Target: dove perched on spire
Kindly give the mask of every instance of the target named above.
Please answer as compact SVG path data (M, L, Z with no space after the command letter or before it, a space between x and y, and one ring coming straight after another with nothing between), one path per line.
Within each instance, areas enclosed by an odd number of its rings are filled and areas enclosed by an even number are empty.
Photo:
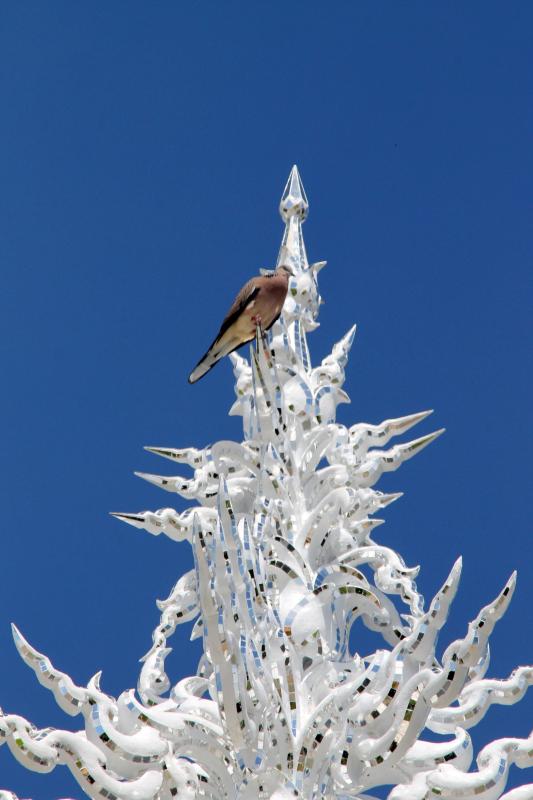
M194 383L202 377L223 357L229 354L242 345L254 339L257 326L261 327L263 331L269 330L280 316L287 293L289 280L292 270L282 263L272 273L260 275L249 280L241 289L228 312L215 339L189 376L189 383Z

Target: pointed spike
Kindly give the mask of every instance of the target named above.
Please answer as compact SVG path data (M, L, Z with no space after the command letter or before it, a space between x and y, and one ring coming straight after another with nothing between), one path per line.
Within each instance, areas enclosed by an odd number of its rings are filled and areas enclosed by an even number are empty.
M142 528L144 525L146 520L145 515L140 513L136 514L132 514L120 512L109 512L110 515L137 528Z
M309 266L309 269L312 270L317 274L327 265L327 261L317 261L319 262L315 262Z
M351 404L351 400L348 394L342 389L337 389L336 391L337 399L337 403L339 404L344 403Z
M176 448L145 446L144 449L149 452L179 463L184 463L190 466L196 466L202 463L203 459L203 452L192 447L186 448Z
M341 339L337 342L334 345L331 353L322 360L322 364L325 368L333 363L337 363L343 370L346 365L349 353L353 344L357 326L353 325Z
M404 459L408 460L427 446L445 432L445 427L432 433L407 443L403 444L397 445L398 450L400 451Z
M383 507L387 506L392 503L401 498L405 494L402 492L398 492L394 493L385 493L381 495L378 499L379 505L383 506Z
M12 635L18 651L20 645L24 645L29 647L29 644L21 633L17 626L13 623L11 623L11 627Z
M509 578L503 588L495 599L483 608L478 616L478 619L483 617L488 613L493 617L494 621L499 620L505 613L513 596L516 584L517 573L515 569Z
M433 409L424 411L394 419L387 420L383 425L389 427L395 431L401 432L405 432L418 423L434 413Z
M385 522L383 519L367 517L354 523L350 526L350 533L360 539L359 543L367 539L373 529L379 526Z
M102 673L101 669L92 676L88 682L87 687L90 691L93 691L98 693L101 692L100 683Z
M506 583L505 587L502 591L502 594L513 594L516 587L517 577L517 570L514 570Z
M28 653L24 651L29 651L31 657L45 660L50 666L52 666L47 656L41 653L33 647L23 635L14 623L11 623L11 629L14 642L19 655L27 665L33 668L33 666L29 660L28 662Z
M281 199L279 208L282 218L286 223L293 216L299 216L302 221L307 217L309 206L303 185L296 165L294 165L290 174Z
M190 641L193 641L198 638L202 636L203 622L202 618L199 617L193 627L192 631L190 635Z
M228 412L228 416L238 416L243 414L243 410L241 400L239 399L233 403Z
M363 521L365 529L372 529L378 527L386 522L386 520L379 518L368 518Z
M173 484L175 478L166 476L162 476L158 475L135 471L134 474L135 476L139 477L156 486L170 492L174 491Z
M144 446L143 449L151 453L173 460L179 460L179 454L183 451L180 451L175 448L166 448L150 446Z
M23 652L26 650L30 652L31 656L44 659L49 663L49 659L44 655L35 649L22 634L15 624L11 623L12 636L17 650L22 660L30 666L31 666L27 659L27 653Z
M351 349L354 339L357 328L357 326L355 323L347 332L341 340L343 344L347 351Z
M459 583L460 578L462 573L462 557L460 556L454 563L450 572L446 580L444 585L450 587L452 591L451 598L455 596ZM444 591L444 587L440 591Z

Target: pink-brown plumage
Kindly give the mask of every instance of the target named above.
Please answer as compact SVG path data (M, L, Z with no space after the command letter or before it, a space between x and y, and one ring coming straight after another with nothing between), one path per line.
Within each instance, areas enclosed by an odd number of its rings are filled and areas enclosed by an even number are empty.
M214 341L189 376L189 382L194 383L204 375L223 357L254 338L257 325L260 324L263 330L268 330L279 317L287 294L290 270L287 266L279 266L271 276L256 276L245 284L239 292L227 314Z

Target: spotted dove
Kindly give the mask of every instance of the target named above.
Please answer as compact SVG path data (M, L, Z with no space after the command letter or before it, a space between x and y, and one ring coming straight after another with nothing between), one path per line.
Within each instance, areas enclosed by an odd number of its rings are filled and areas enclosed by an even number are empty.
M289 267L282 265L269 275L256 276L247 282L240 291L227 314L215 339L207 351L190 374L188 379L190 383L194 383L206 374L220 359L254 338L258 324L265 331L269 329L279 317L287 294L289 277L293 273Z

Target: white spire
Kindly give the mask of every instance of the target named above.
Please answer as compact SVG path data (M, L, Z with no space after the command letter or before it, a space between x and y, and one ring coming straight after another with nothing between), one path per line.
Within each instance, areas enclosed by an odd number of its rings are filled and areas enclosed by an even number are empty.
M180 577L167 598L158 602L159 618L139 675L137 699L131 689L114 698L100 690L98 674L85 687L77 685L13 629L17 651L68 714L81 716L83 731L36 730L24 717L0 712L0 738L26 767L44 772L66 763L88 797L131 800L325 800L362 800L373 787L396 783L389 800L457 799L496 800L501 797L511 763L525 767L533 762L533 739L499 739L480 752L477 771L469 772L474 749L468 731L493 703L516 703L533 681L533 667L523 667L501 682L483 679L489 663L489 636L510 602L515 582L514 574L494 601L482 608L465 633L440 655L435 647L459 584L460 560L427 608L415 582L419 567L407 566L398 551L371 538L383 520L373 517L402 496L400 492L384 493L374 488L382 473L396 470L436 439L442 430L384 449L388 442L426 419L428 411L370 424L343 425L336 420L337 405L349 399L342 386L356 327L351 327L320 365L313 369L305 332L315 328L319 305L317 277L323 261L309 267L300 228L309 208L297 169L293 167L279 208L286 224L280 256L294 269L284 310L270 337L258 335L250 361L233 354L236 400L231 412L243 416L244 441L219 441L206 448L147 447L149 452L182 465L193 475L171 477L143 472L135 473L153 486L198 502L180 513L171 508L113 515L130 526L192 546L195 567ZM204 651L195 676L166 675L165 661L177 625L192 623L191 638L203 638ZM383 638L375 652L360 655L350 638L351 627L363 625ZM526 786L507 795L508 800L533 798ZM425 728L443 739L429 742L421 738Z

